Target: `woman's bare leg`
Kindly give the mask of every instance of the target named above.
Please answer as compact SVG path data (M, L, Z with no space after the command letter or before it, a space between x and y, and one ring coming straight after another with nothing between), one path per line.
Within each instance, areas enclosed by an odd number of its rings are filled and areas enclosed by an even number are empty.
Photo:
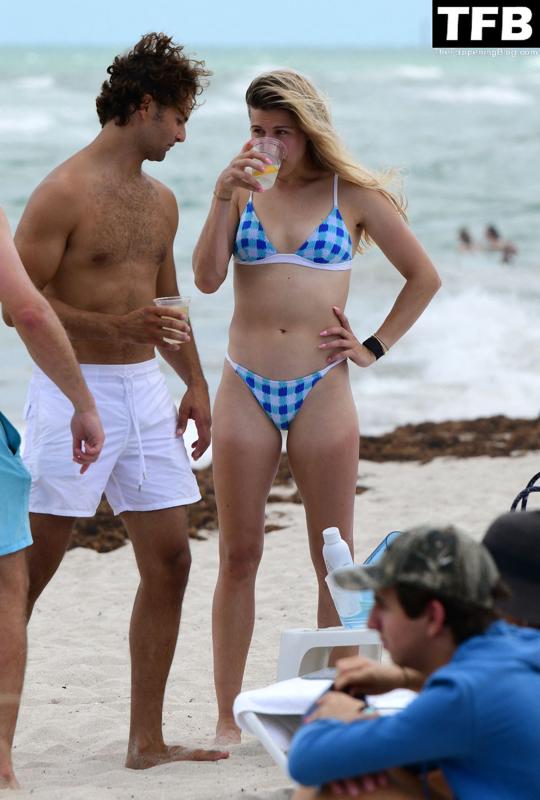
M353 554L353 519L359 455L359 436L357 414L349 384L347 365L343 364L336 367L313 388L290 428L287 446L290 465L305 507L311 557L315 568L319 591L318 612L318 624L321 628L341 624L325 582L326 570L322 555L322 530L330 526L337 526Z
M235 697L241 690L243 675L254 624L254 597L255 579L263 548L266 501L279 463L281 448L281 436L242 381L226 363L221 384L216 397L213 415L213 472L220 533L220 566L213 604L214 679L218 704L217 743L228 744L240 741L240 732L233 719L232 708Z

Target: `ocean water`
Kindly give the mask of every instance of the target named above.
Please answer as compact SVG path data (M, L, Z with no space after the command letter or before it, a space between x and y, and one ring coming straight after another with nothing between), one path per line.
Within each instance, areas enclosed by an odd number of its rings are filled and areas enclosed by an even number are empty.
M214 75L203 106L191 116L186 143L176 147L162 164L150 164L147 169L174 189L181 205L181 225L175 248L180 285L191 297L195 335L212 394L216 391L223 361L232 306L232 287L229 279L216 295L204 296L193 287L190 260L217 175L249 136L243 93L254 74L278 66L291 66L308 74L330 99L335 126L359 161L374 168L393 166L402 169L411 225L441 273L444 286L420 321L375 368L365 371L350 367L363 433L381 433L403 423L498 414L536 417L540 406L540 255L540 172L538 168L538 131L540 127L540 57L456 57L425 50L293 50L261 48L201 51ZM41 48L35 49L4 48L0 53L0 201L14 227L33 188L47 172L99 133L93 102L115 51L108 49ZM375 330L389 310L403 280L376 247L355 259L347 313L360 340ZM0 406L19 425L31 363L14 332L0 325ZM456 229L465 223L479 240L487 223L495 224L519 246L519 256L511 266L499 264L498 256L486 253L460 254L456 247ZM178 394L181 386L171 377L171 385Z

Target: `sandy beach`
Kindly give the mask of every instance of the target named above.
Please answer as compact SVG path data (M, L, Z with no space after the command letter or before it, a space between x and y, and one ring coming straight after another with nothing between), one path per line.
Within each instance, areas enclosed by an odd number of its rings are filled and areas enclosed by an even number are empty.
M86 800L104 798L147 800L234 798L287 799L291 785L256 740L245 736L242 744L232 749L230 759L216 764L177 763L138 773L123 768L128 729L129 681L128 625L137 578L132 549L128 544L105 555L82 547L69 551L59 572L38 604L29 629L30 649L26 683L14 754L16 771L24 787L18 798ZM494 516L508 509L512 498L540 468L540 448L529 452L502 456L440 457L423 464L420 454L417 461L360 461L355 529L356 561L360 561L388 531L425 523L454 523L479 539ZM302 505L298 503L274 502L268 505L268 532L257 588L256 629L246 671L245 688L259 687L274 681L280 633L284 628L313 625L317 591L308 554ZM193 565L184 607L181 633L168 686L165 715L165 737L170 742L210 745L215 721L211 660L210 606L217 572L217 532L207 531L207 539L192 541ZM295 490L286 486L279 489L281 497Z

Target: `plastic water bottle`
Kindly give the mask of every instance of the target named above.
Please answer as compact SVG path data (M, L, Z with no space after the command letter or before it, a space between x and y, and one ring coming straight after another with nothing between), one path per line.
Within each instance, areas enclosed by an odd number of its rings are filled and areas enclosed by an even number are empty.
M324 540L323 551L323 557L328 574L339 568L348 566L353 564L353 562L349 548L347 544L341 537L338 527L330 527L323 530L322 536Z
M324 544L323 549L323 557L328 572L326 582L343 626L351 629L365 628L373 601L373 593L369 591L351 591L340 588L332 579L332 574L336 569L354 565L347 543L343 540L337 527L330 527L323 531Z

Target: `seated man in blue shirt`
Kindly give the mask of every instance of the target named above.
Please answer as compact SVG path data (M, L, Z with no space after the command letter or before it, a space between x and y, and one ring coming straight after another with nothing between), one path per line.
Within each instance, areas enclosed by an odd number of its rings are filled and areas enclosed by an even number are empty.
M497 569L487 550L469 538L448 530L430 530L399 536L376 566L342 569L336 578L344 588L375 590L375 603L368 626L377 629L395 664L428 676L419 696L406 709L391 717L372 718L364 710L362 702L337 691L325 694L311 720L296 736L288 758L292 778L305 785L316 786L409 764L419 764L421 772L437 763L453 792L462 800L526 800L540 797L540 772L537 767L540 744L540 703L536 702L540 688L540 633L496 620L494 606L503 589ZM394 787L377 790L371 797L415 797Z
M496 609L505 620L519 626L540 629L540 510L515 513L508 512L501 515L492 522L483 538L482 542L494 560L504 582L511 591L511 596L497 600ZM425 681L425 676L411 669L400 667L391 663L381 663L360 655L356 655L338 660L334 686L339 690L361 694L380 694L401 688L406 688L420 691Z

